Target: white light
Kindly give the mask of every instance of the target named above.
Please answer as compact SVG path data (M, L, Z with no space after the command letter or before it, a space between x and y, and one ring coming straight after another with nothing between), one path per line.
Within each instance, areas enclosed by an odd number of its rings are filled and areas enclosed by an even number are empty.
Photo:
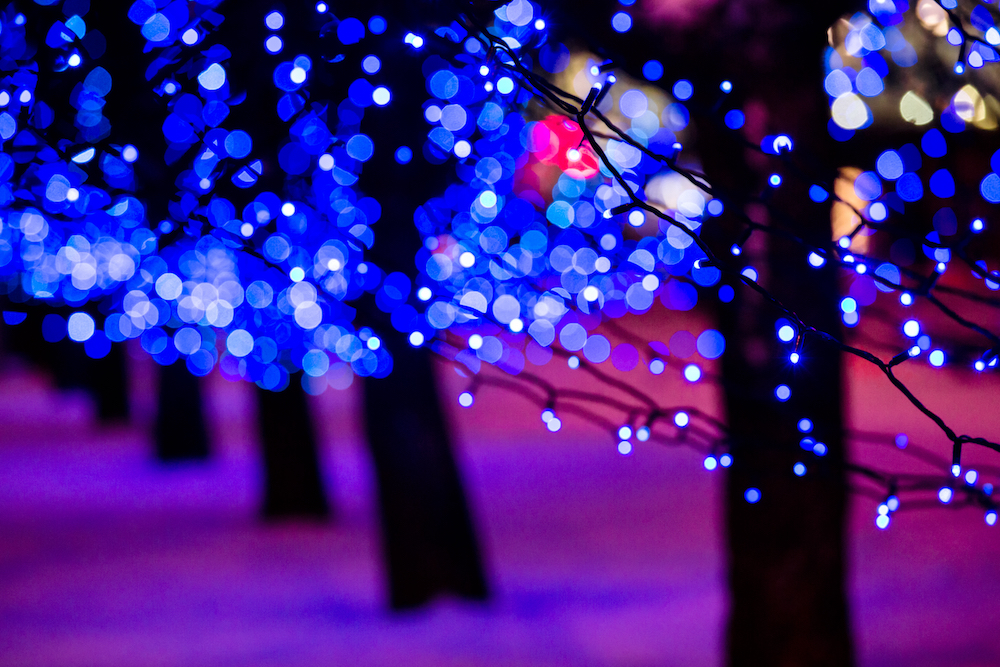
M29 103L32 98L31 92L27 90L24 90L20 93L19 100L23 105Z
M886 529L890 523L890 519L888 515L880 514L876 519L876 524L879 529Z
M953 496L953 492L951 488L947 487L943 487L939 490L938 497L941 502L946 504L950 502Z
M468 157L471 153L471 144L465 140L457 141L454 147L454 152L457 157L462 158Z
M340 260L335 258L333 258L328 261L327 266L328 269L335 272L340 270L342 268L342 264Z
M811 252L808 257L808 261L810 265L816 268L822 267L825 263L825 258L822 256L814 252Z
M334 159L332 155L327 153L320 156L318 163L320 169L324 171L328 171L332 170L335 164Z
M281 51L283 47L283 43L280 37L276 35L272 35L265 40L265 47L268 52L275 54Z
M966 472L965 479L966 483L970 485L974 485L978 478L978 473L974 470L970 470Z
M80 55L74 52L68 59L68 65L71 67L78 67L82 63L82 59Z
M92 317L85 313L78 312L70 315L67 324L69 338L77 342L83 342L89 339L93 336L95 329L95 323Z
M429 288L425 286L418 289L417 294L419 300L424 301L429 301L432 297L432 292Z
M620 441L617 448L620 454L624 456L629 455L632 451L632 444L626 441Z
M127 162L132 163L136 161L138 157L138 152L137 148L133 145L127 145L123 147L121 154L123 159Z
M66 199L71 202L76 202L79 198L79 190L75 188L68 188L66 195Z
M253 235L254 230L254 226L248 222L244 222L241 226L240 230L242 235L247 238Z
M289 75L289 77L293 83L297 84L301 84L305 82L307 74L305 69L301 67L295 66Z
M184 32L182 36L182 40L185 44L189 45L193 45L198 41L199 35L198 31L192 28Z
M986 523L991 526L995 525L997 521L997 511L991 510L986 513L985 518Z
M325 13L328 9L328 5L324 2L319 2L316 6L316 11L319 13Z
M913 338L919 335L920 331L920 327L919 323L915 320L908 320L903 327L903 331L906 336Z
M784 342L788 342L792 341L795 337L795 331L793 327L789 325L784 325L779 328L777 335L779 339Z
M631 427L627 425L624 425L619 428L618 432L618 436L620 440L628 440L632 437L633 433Z
M285 202L281 208L281 212L284 216L289 217L295 214L296 208L294 204L290 202Z
M460 265L465 268L472 268L475 263L475 255L472 253L467 251L460 254L459 261Z
M572 162L579 161L581 158L581 153L578 149L572 148L566 151L566 155L567 159Z
M380 86L373 91L372 96L374 103L379 106L384 106L389 103L391 96L390 92L387 87Z
M289 276L292 281L297 283L302 281L305 277L305 271L300 267L293 267L289 273Z
M544 20L540 18L535 21L534 26L536 30L542 30L544 29L546 25Z
M381 341L377 336L372 336L366 341L366 345L368 349L373 351L378 350L381 346Z
M284 23L283 15L280 12L274 11L265 16L265 22L268 28L275 30L280 29Z
M461 393L458 398L458 401L461 406L466 408L471 407L474 401L474 397L472 393L466 391Z
M674 417L674 422L677 427L681 428L685 428L690 422L690 418L688 414L684 412L677 412Z
M468 340L469 348L473 350L477 350L481 348L484 342L482 336L478 334L472 334Z
M420 347L424 342L424 336L420 331L415 331L410 334L409 339L410 344L415 347Z
M909 293L905 292L900 295L899 299L901 304L905 306L912 305L913 301L913 296Z
M701 377L702 373L700 368L694 364L690 364L684 368L684 376L688 381L693 383L698 381Z
M552 417L546 424L547 429L551 432L556 432L560 430L562 424L560 419L556 417Z
M524 329L523 321L519 318L515 318L510 322L509 326L510 330L514 333L519 333Z
M628 217L628 221L630 225L634 227L638 227L642 226L645 222L645 213L641 210L634 210L629 213Z
M593 302L598 300L600 296L600 292L598 288L592 285L585 287L583 293L584 299L589 302Z
M790 361L792 364L796 364L800 361L800 357L799 353L795 352L792 352L789 357Z
M659 288L660 284L659 278L653 274L647 274L643 279L641 284L644 289L649 292L655 292L655 290Z
M717 459L713 456L709 456L704 459L704 464L705 469L711 471L717 468L719 463Z

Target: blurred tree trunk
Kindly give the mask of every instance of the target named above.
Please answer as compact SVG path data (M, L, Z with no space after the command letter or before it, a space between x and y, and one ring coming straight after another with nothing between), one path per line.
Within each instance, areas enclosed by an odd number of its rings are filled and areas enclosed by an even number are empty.
M262 513L265 518L317 517L324 518L330 515L331 509L324 491L315 435L305 393L301 386L300 373L292 376L288 387L279 393L255 387L258 406L258 415L264 467L264 494Z
M182 360L169 365L159 367L158 409L154 429L154 440L156 453L159 460L166 462L207 459L209 455L208 437L206 431L199 378L191 374Z

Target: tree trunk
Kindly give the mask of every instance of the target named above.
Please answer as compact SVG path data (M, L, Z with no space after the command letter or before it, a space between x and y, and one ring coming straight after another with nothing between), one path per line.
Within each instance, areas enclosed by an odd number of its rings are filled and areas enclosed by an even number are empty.
M325 518L331 513L323 485L314 431L299 373L292 376L288 387L279 393L255 387L258 405L258 415L264 467L264 494L262 513L266 519L304 517Z
M199 379L190 373L182 360L169 365L160 366L157 416L154 428L154 439L157 457L164 462L207 459L210 455L204 418Z

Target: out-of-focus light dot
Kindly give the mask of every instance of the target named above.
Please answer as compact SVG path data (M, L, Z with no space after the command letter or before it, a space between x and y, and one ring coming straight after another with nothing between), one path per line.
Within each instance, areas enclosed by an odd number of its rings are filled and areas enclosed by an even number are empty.
M793 470L794 474L799 477L804 476L807 470L805 465L800 462L794 463Z
M76 188L69 188L66 193L66 200L70 202L76 202L79 198L79 190Z
M421 49L425 41L421 36L409 33L405 36L404 41L412 46L416 49Z
M567 363L570 368L575 370L579 368L580 364L580 359L575 355L573 355L568 358Z
M372 336L366 341L366 345L368 349L373 351L378 350L381 346L381 341L377 336Z
M918 321L911 319L904 323L903 327L903 331L906 336L913 338L919 335L920 331L920 325Z
M808 257L808 261L811 266L815 268L822 267L825 263L825 258L817 253L811 252Z
M981 360L977 360L974 364L974 366L975 370L979 371L983 371L986 367L985 363Z
M82 62L81 56L77 53L72 53L69 58L67 62L70 67L78 67Z
M320 156L318 161L318 165L322 171L328 171L332 170L335 164L335 160L331 154L326 153Z
M274 30L280 29L284 24L284 17L280 12L274 11L265 16L265 23L268 28Z
M27 104L32 98L31 92L27 90L24 90L20 93L19 100L22 104Z
M929 363L933 366L940 367L944 364L945 360L945 355L943 351L939 349L936 349L931 352L928 358Z
M795 337L795 330L792 326L788 325L784 325L779 328L778 333L778 337L781 341L786 342L792 341Z
M199 38L199 34L197 30L192 28L185 31L182 36L182 40L185 44L190 45L196 44Z
M484 64L480 66L479 72L481 76L487 76L490 74L490 70L489 66Z
M391 94L388 88L380 86L380 87L375 88L372 94L372 98L375 104L379 106L384 106L390 102Z
M961 473L961 466L957 464L953 464L951 468L951 472L952 476L957 477L959 477Z
M541 414L541 419L545 424L550 420L555 417L554 411L550 409L544 409Z
M490 190L484 190L479 196L479 201L482 206L486 208L491 208L497 205L498 199L496 193Z
M424 301L429 301L432 297L432 293L431 289L425 286L418 289L417 294L419 300Z
M483 344L484 340L481 335L477 334L473 334L469 337L468 342L469 348L473 350L477 350L481 348Z
M788 135L779 135L772 141L772 148L775 154L779 154L785 152L790 152L793 148L793 141Z
M510 329L513 333L519 333L523 330L524 326L523 321L519 318L514 318L508 325Z
M294 282L301 282L305 277L305 271L300 267L293 267L289 273L290 279Z
M248 239L253 234L254 230L254 226L248 222L244 222L240 228L241 235Z
M73 314L68 318L67 327L67 331L69 338L77 342L84 342L88 340L93 336L95 329L95 323L92 317L85 313L78 312Z
M486 81L483 86L487 93L488 92L492 92L494 88L494 84L490 81Z
M321 2L317 3L316 8L317 13L324 13L328 11L328 5L324 2Z
M551 432L556 432L561 429L562 423L560 419L556 417L552 417L546 424L547 429Z
M779 174L772 174L769 179L769 184L773 187L777 187L781 185L782 179Z
M474 395L470 392L466 391L459 394L458 401L461 406L467 408L472 406L474 402Z
M730 249L731 254L735 256L739 256L742 252L742 248L737 244L733 244Z
M732 91L733 87L732 83L727 80L720 83L720 88L723 92L728 93Z
M169 81L164 84L164 90L166 94L171 95L175 93L178 89L177 83Z
M901 304L905 306L912 305L913 301L913 296L909 293L905 292L900 295L899 299Z
M584 299L589 302L593 302L599 300L600 292L598 288L592 285L585 287L583 293Z
M966 483L970 485L974 485L978 479L978 475L977 471L973 470L968 470L965 475L965 479Z
M620 33L627 32L632 26L632 18L627 12L617 12L612 18L612 26L614 30Z
M294 204L290 202L285 202L281 208L281 212L283 216L289 217L295 214L296 208Z
M754 487L749 487L746 491L744 495L746 501L751 504L754 504L760 501L761 497L761 493L760 490Z
M280 52L283 47L283 43L280 37L276 35L270 35L265 41L265 49L270 53L275 54Z
M134 145L129 144L123 147L121 154L123 159L127 162L132 163L136 161L138 157L138 151Z
M618 430L618 438L621 440L628 440L632 437L633 433L632 428L627 425L622 425Z
M703 464L706 470L711 471L715 470L719 464L718 460L713 456L709 456L704 459Z
M617 446L617 449L620 454L624 456L628 455L632 452L633 448L630 442L626 441L620 441Z
M639 227L643 225L645 221L645 213L641 210L634 210L629 213L628 217L628 221L631 226L635 227Z
M690 81L683 79L676 81L671 91L676 99L680 100L688 100L693 94L693 86Z
M747 267L741 271L741 275L750 280L756 282L758 278L758 272L752 267Z
M942 487L938 493L938 497L941 502L946 504L950 502L953 496L953 490L948 487Z
M636 437L639 441L643 442L647 441L650 437L651 433L649 427L643 426L636 430Z
M851 244L851 239L847 236L843 236L838 239L838 245L842 248L848 248Z
M919 355L921 351L921 349L918 345L914 345L909 349L908 353L910 357L914 357Z
M807 418L803 418L799 420L797 426L798 430L803 433L810 433L813 427L813 423Z
M789 359L792 364L796 364L799 363L800 359L801 358L799 353L797 352L793 352L789 355Z
M997 522L997 512L993 510L988 510L985 515L985 522L990 526L994 526Z
M665 369L665 364L662 360L658 359L653 359L649 365L649 369L651 373L655 375L659 375L663 373Z
M823 442L818 442L813 445L812 450L814 454L821 457L826 455L828 451L827 447Z
M466 268L470 268L474 266L475 262L475 255L472 253L467 251L462 253L459 258L459 263L462 267Z
M985 228L985 224L982 219L976 218L971 223L971 229L975 232L981 232Z
M651 292L655 292L659 288L660 284L660 280L656 275L652 274L648 274L642 279L641 284L643 288L647 291Z
M783 402L788 400L791 395L791 389L786 385L782 384L777 386L775 390L775 395L778 400Z
M509 77L504 76L499 79L496 83L496 90L502 94L508 94L514 91L514 84L513 80Z
M334 272L338 271L342 268L343 264L340 260L335 258L331 258L327 263L327 267L330 271L334 271Z
M254 345L254 339L252 335L244 329L236 329L229 334L226 341L226 346L229 352L237 357L245 357L252 352Z
M854 311L843 314L843 321L847 326L852 327L857 325L859 321L860 317L858 311Z
M699 381L702 375L701 369L695 364L689 364L684 369L683 373L686 380L693 383Z
M536 30L544 30L546 26L546 24L544 20L540 18L535 20L534 26Z
M305 82L307 74L306 70L304 68L296 66L292 70L289 75L290 80L294 83L299 84Z
M857 309L857 302L854 298L850 297L845 297L841 302L841 310L845 313L854 313Z
M580 161L582 155L580 151L576 148L572 148L566 151L566 155L567 159L572 162Z
M864 275L867 271L867 267L864 263L860 263L855 267L856 273Z
M886 219L887 215L887 210L885 206L882 202L876 202L869 206L869 217L876 222L880 222Z
M879 514L875 521L877 527L883 530L887 528L890 522L890 517L887 515Z
M211 180L207 178L204 178L199 181L199 185L202 190L208 190L211 188L212 184Z
M406 146L400 146L395 153L395 158L398 164L406 164L410 162L412 158L413 154L412 150Z
M719 462L721 466L727 468L731 466L733 462L732 456L728 454L725 454L719 457Z
M454 147L454 152L457 157L462 158L468 157L471 153L471 144L465 140L457 141Z
M680 411L675 414L674 418L674 422L677 427L681 428L685 428L690 422L690 417L686 412Z

